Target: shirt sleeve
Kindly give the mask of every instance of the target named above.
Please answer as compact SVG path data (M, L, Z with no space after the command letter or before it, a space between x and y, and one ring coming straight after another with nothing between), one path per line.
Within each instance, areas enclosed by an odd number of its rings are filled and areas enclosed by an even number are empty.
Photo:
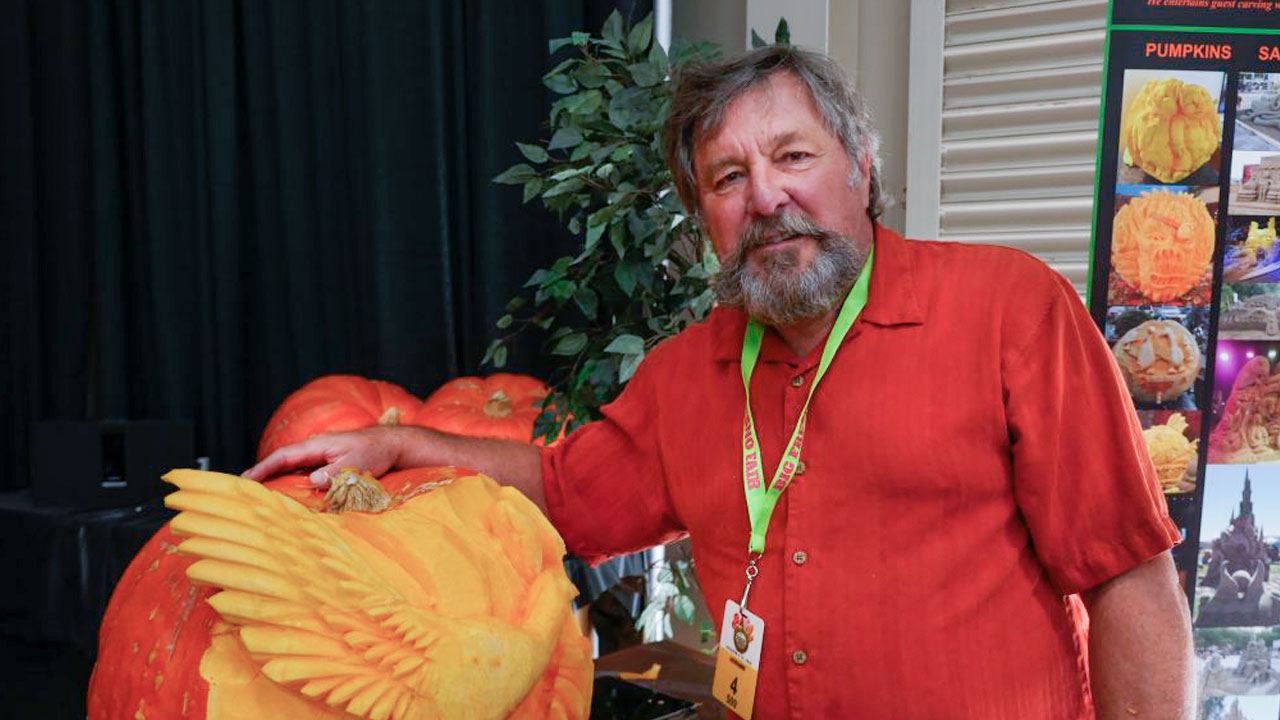
M1024 298L1017 314L1023 326L1002 352L1007 418L1011 437L1015 495L1038 556L1056 589L1067 595L1095 587L1177 544L1181 535L1170 517L1129 394L1110 350L1067 280L1044 268L1036 295L1045 300L1038 304Z
M542 450L542 474L548 514L571 552L595 565L611 557L676 540L685 533L675 514L669 494L659 444L659 411L654 365L661 363L662 346L658 348L644 361L616 401L602 408L603 419L583 426L556 445Z

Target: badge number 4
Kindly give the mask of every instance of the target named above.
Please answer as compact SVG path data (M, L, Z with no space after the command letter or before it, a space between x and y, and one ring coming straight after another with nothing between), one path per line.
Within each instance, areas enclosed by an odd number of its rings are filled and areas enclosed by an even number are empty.
M712 687L713 696L740 717L749 720L753 710L764 625L761 619L730 600L726 604Z

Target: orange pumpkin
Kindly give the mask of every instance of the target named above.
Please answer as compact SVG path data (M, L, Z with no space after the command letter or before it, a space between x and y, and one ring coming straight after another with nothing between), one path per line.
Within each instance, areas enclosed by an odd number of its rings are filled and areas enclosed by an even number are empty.
M288 396L269 419L258 448L257 457L261 460L276 449L301 441L318 433L356 430L371 426L404 424L404 420L419 409L421 401L399 386L389 382L352 375L327 375L311 381Z
M288 476L261 486L241 478L193 470L174 471L165 477L182 488L165 501L183 512L153 538L131 563L110 601L100 632L99 659L89 686L88 717L92 720L126 718L204 718L208 720L371 718L584 718L588 712L592 671L589 645L571 617L568 601L574 593L559 562L565 548L547 522L524 497L483 477L449 467L394 472L383 479L392 505L383 512L320 513L325 500L304 476ZM348 477L331 490L365 483Z
M466 436L494 438L528 442L532 440L535 421L541 411L541 404L549 392L548 387L538 379L524 375L508 373L498 373L484 377L461 377L447 382L426 398L419 410L409 419L409 423Z

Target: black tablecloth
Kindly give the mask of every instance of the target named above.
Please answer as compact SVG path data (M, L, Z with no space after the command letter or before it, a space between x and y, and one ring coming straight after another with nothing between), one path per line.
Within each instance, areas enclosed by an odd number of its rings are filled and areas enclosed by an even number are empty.
M163 507L159 499L141 506L102 510L82 510L64 507L36 506L29 490L0 494L0 633L31 642L70 644L92 657L95 653L98 627L113 588L133 556L173 513Z

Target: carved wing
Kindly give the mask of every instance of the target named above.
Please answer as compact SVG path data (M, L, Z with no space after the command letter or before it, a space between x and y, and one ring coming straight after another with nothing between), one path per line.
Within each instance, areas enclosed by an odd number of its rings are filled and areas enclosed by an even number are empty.
M239 627L239 638L265 676L278 684L337 709L366 718L499 718L515 709L541 675L561 630L572 585L527 554L498 576L514 582L511 593L527 588L519 607L492 607L489 612L460 613L456 599L442 597L450 588L419 578L443 549L440 543L422 542L424 537L454 537L457 529L441 526L440 517L458 518L456 512L435 506L416 516L412 505L429 501L431 494L414 497L386 515L317 513L254 482L228 475L192 470L175 470L165 477L180 489L166 498L166 505L182 512L170 524L175 533L187 537L178 550L201 558L188 569L190 580L222 589L208 600L226 621ZM511 508L499 499L480 524L511 524ZM394 528L379 529L378 522L399 515ZM407 551L420 542L424 547L416 555Z

